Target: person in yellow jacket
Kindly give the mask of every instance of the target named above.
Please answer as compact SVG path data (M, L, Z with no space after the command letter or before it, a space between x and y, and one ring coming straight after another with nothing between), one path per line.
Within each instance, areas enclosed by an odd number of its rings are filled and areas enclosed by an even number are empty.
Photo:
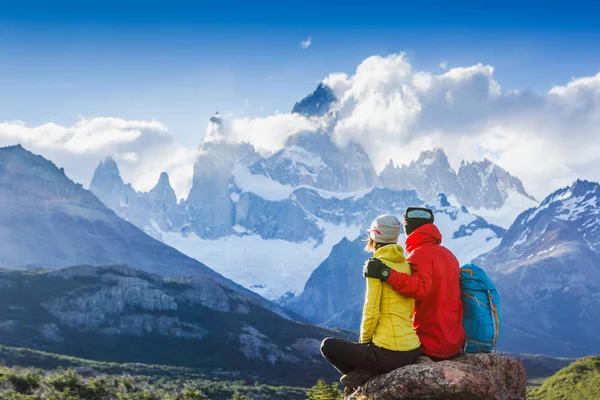
M359 342L357 343L335 338L326 338L321 345L321 353L342 375L341 382L349 390L361 385L372 376L389 372L397 368L416 362L420 354L420 342L412 323L415 301L394 291L390 286L376 278L366 278L366 294L364 303ZM368 244L364 250L374 252L374 256L395 271L411 274L411 268L405 258L403 248L397 244L401 223L394 215L386 214L376 218L368 231Z

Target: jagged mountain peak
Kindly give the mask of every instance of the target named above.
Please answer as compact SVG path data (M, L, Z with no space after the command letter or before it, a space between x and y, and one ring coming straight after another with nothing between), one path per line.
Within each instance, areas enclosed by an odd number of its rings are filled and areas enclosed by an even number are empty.
M542 201L538 207L531 208L520 215L509 229L500 246L489 254L482 257L495 259L509 257L502 254L506 252L513 259L535 257L545 248L551 247L550 244L556 242L579 242L584 243L594 251L600 252L600 185L594 182L577 180L573 185L557 190Z
M12 145L8 146L0 147L0 151L1 151L5 153L26 154L25 153L33 155L33 153L32 153L27 150L23 148L21 144L15 144L17 145Z
M571 220L592 219L600 221L600 213L597 209L600 205L600 186L598 183L578 179L571 186L559 189L543 200L538 208L530 210L530 215L526 217L528 221L532 220L545 211L547 213L551 212L553 217L563 220ZM584 225L580 230L584 230L588 226Z
M431 150L422 151L419 156L417 160L412 161L410 165L411 168L416 167L427 167L431 166L444 168L447 169L451 169L449 161L447 156L444 150L440 148L435 148Z
M550 206L554 204L568 202L572 205L577 203L579 201L583 201L588 199L591 197L600 197L600 186L598 183L585 180L577 179L574 183L569 186L557 190L544 199L540 204L539 211L545 210Z
M177 201L176 195L170 183L169 175L165 172L162 172L157 183L148 193L148 197L154 202L163 206L161 208L163 212L173 211L172 208L176 207Z
M105 188L115 186L120 186L124 185L118 166L116 162L113 158L109 156L100 162L94 173L92 180L89 187L101 188Z
M600 185L595 182L585 180L577 179L570 187L569 189L572 195L578 197L584 195L600 195Z
M309 117L317 117L325 115L329 111L331 104L337 101L337 100L331 88L321 82L317 87L315 91L310 94L300 101L296 103L292 109L292 113L300 114Z
M19 144L5 147L0 148L0 165L5 173L26 173L30 175L34 175L40 173L43 169L46 173L40 174L39 178L66 178L63 168L58 168L55 164L41 156L28 151Z
M90 194L82 190L83 186L70 180L66 175L63 168L58 168L55 164L41 156L33 153L25 149L20 145L0 148L0 187L8 191L12 189L23 191L31 191L31 197L39 199L57 198L68 195L76 195L80 198L85 198ZM12 197L10 192L4 194L10 198Z
M100 162L97 168L97 171L101 171L104 173L114 175L119 175L120 177L120 172L117 164L113 157L109 156Z
M204 137L201 145L200 146L201 149L205 147L207 143L221 142L224 138L223 125L223 120L219 112L216 112L208 121Z
M169 176L167 172L163 171L161 173L158 181L154 188L162 188L166 187L171 188L171 186Z
M268 176L280 183L293 186L305 185L327 190L339 192L349 192L368 188L377 185L378 179L372 163L368 155L360 145L351 142L344 146L338 146L327 132L320 130L312 132L301 132L287 139L285 149L279 151L266 159L262 160L251 167L252 172Z
M408 166L394 167L393 162L388 164L381 172L379 176L382 185L395 189L415 189L420 197L429 200L435 200L438 194L443 192L450 197L454 198L461 204L476 210L497 210L508 204L509 216L499 215L497 220L503 227L508 227L519 213L532 205L537 205L537 201L527 193L521 181L487 158L481 161L467 162L463 160L457 172L451 166L444 150L440 148L435 148L420 153L417 159L412 161ZM490 215L493 219L496 215Z

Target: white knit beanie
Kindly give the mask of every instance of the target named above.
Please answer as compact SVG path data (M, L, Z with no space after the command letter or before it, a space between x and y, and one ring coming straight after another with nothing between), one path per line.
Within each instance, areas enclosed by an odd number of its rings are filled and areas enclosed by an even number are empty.
M401 224L399 220L396 216L389 214L385 214L379 216L373 221L369 230L368 231L370 238L377 243L386 244L397 243L400 232L400 228Z

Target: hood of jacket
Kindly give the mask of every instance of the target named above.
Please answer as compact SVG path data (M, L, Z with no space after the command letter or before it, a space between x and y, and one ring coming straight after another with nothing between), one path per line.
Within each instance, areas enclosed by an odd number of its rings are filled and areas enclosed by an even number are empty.
M442 235L438 228L433 224L427 224L418 228L414 231L407 237L406 244L406 248L409 253L415 249L425 244L429 244L440 245L442 241Z
M402 263L406 261L404 250L400 245L396 244L391 244L381 247L374 253L374 257L379 259L383 261L387 261L391 263L398 264Z

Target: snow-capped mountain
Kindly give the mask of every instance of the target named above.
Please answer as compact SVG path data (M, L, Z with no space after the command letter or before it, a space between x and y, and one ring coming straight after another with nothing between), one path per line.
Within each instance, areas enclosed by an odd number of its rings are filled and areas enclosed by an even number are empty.
M457 211L448 213L448 227L444 232L449 241L461 244L461 255L467 261L488 250L498 243L503 231L460 205L465 192L463 186L476 185L471 205L505 204L513 192L529 202L509 211L513 218L527 206L538 204L527 197L519 181L489 162L466 164L457 174L451 167L443 150L425 152L408 166L398 168L391 164L378 176L369 157L362 147L350 141L345 147L334 143L329 128L335 117L334 104L337 100L328 86L320 85L317 90L295 105L292 111L320 122L321 129L313 132L301 132L288 138L284 148L272 154L261 154L249 143L233 143L228 139L223 120L218 113L210 120L194 166L192 187L188 197L176 205L165 173L149 193L137 193L120 179L115 163L109 159L100 165L90 189L120 216L157 238L190 256L208 263L222 274L271 299L300 294L315 267L325 260L333 247L345 237L351 240L357 238L378 214L392 212L401 215L406 207L438 202L438 195L445 192ZM504 214L505 207L492 211L491 217L498 221L496 213ZM499 197L495 203L480 200L489 195ZM450 206L439 203L438 209Z
M326 132L318 131L298 134L288 140L284 149L267 158L260 161L251 166L251 171L256 174L262 174L282 184L294 186L306 185L325 190L340 192L349 192L372 187L377 185L378 178L370 158L362 148L358 145L351 143L342 148L333 143L330 136Z
M458 191L459 186L456 174L452 168L444 151L440 149L435 150L422 152L417 160L411 162L408 166L404 165L400 167L395 166L392 161L385 167L380 174L381 183L384 186L396 189L414 189L421 198L428 199L436 198L439 193L444 193L448 195L455 195Z
M394 165L392 161L383 169L379 176L382 185L391 188L407 188L416 190L418 195L424 199L433 199L440 193L446 194L460 204L467 206L477 214L481 215L498 225L508 228L517 214L526 209L537 205L536 200L526 192L521 181L487 159L480 162L462 163L457 173L451 166L447 157L442 149L422 152L417 160L400 167Z
M132 223L157 239L161 239L160 232L173 230L180 226L183 220L183 210L179 205L174 191L171 186L168 175L163 172L160 176L159 180L155 187L147 193L135 191L130 184L125 184L120 175L116 162L110 157L100 163L94 174L89 189L100 198L106 206L113 210L117 210L120 217Z
M491 273L497 282L503 301L502 306L506 322L505 339L514 351L531 351L557 355L595 353L600 351L597 341L597 334L600 330L597 311L600 306L600 186L596 183L578 180L570 187L559 190L545 199L540 206L522 213L508 231L499 246L475 260Z
M222 203L211 207L227 207L227 218L218 221L221 235L205 235L217 231L207 222L196 224L191 203L195 200L191 197L179 205L188 219L177 229L160 231L157 237L186 254L209 264L221 273L268 298L274 299L300 293L314 268L326 258L334 245L345 237L354 239L360 235L377 215L388 212L402 214L407 207L423 204L414 191L403 191L376 187L355 192L345 193L326 191L307 186L284 185L262 174L254 174L239 161L233 164L230 177L213 177L213 181L220 184L221 195L212 185L205 200L209 208L213 202ZM443 196L440 200L448 211L439 219L450 239L460 244L463 257L469 260L490 249L499 242L504 231L471 214L464 208L451 208ZM143 226L156 227L150 215L137 221ZM116 212L126 218L131 214L126 207L120 207ZM98 196L114 191L106 189L98 192ZM146 230L153 235L154 229Z
M198 285L215 286L233 296L240 296L255 305L287 317L283 310L251 291L227 279L198 261L151 237L133 225L120 218L88 190L70 180L66 175L51 162L18 146L0 148L0 228L0 268L21 269L45 268L56 269L77 265L97 266L124 265L149 273L169 277L192 277ZM97 176L100 180L110 176L110 162L104 162L103 167L106 174ZM112 175L113 181L118 182L120 177Z
M483 208L492 209L496 209L503 206L512 191L526 198L535 202L535 199L525 191L523 184L520 180L487 159L482 160L484 161L467 163L463 161L460 166L457 175L458 182L463 192L459 199L465 205L474 209L479 209Z
M316 324L358 331L365 292L365 283L362 273L362 264L370 255L363 250L365 241L360 237L354 241L344 239L333 248L328 258L315 269L308 280L301 295L286 301L285 305ZM435 203L423 204L433 209L436 223L442 233L444 245L452 250L462 263L468 263L481 253L498 245L505 232L502 228L491 225L481 218L468 213L465 207L455 207L448 202L446 196L441 194ZM399 214L403 205L392 211ZM404 236L401 236L400 244L404 241Z

